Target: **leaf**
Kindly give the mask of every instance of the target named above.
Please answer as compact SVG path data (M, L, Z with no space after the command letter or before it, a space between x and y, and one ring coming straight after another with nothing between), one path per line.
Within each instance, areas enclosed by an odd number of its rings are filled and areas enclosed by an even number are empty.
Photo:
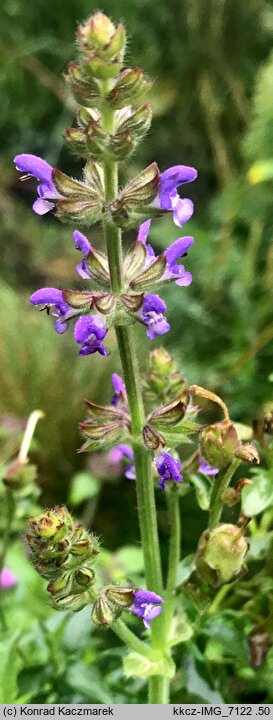
M84 501L91 498L96 496L98 493L100 485L99 480L92 475L88 472L83 471L78 473L73 477L70 489L69 496L69 501L72 506L75 507L79 505Z
M0 704L8 703L12 703L16 702L17 694L17 679L21 664L20 658L16 648L16 644L18 639L18 630L5 640L2 640L0 647Z
M115 558L124 566L125 574L129 573L131 574L138 573L142 573L144 569L144 560L142 548L128 545L121 548L117 553Z
M204 670L201 664L197 662L188 652L183 659L183 669L186 689L194 702L200 699L204 702L211 704L224 702L222 695L218 691L213 689L208 679L204 675Z
M112 704L112 698L105 688L105 683L94 666L88 667L79 662L69 667L66 678L68 686L74 690L79 691L89 700L93 703Z
M178 567L178 572L177 587L178 587L186 582L189 578L192 573L195 569L195 554L193 553L189 555L188 555L179 562Z
M259 468L259 469L251 471L254 478L254 486L245 486L242 491L242 510L243 514L249 517L256 516L273 503L273 474L271 470L267 471Z
M211 484L209 480L206 476L203 476L190 473L189 477L191 484L195 487L196 497L199 507L206 512L209 508L210 498Z
M145 679L155 675L161 675L166 678L173 679L175 672L175 666L174 662L171 658L164 656L156 660L151 660L136 652L131 652L123 658L123 663L124 673L127 678L134 677Z

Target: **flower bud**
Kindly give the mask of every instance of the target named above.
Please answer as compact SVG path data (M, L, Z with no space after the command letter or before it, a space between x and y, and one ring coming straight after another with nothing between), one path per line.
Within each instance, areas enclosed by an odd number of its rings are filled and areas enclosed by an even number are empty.
M108 601L122 610L128 608L132 606L134 601L134 595L135 591L133 588L125 587L110 587L105 590L105 596L107 597Z
M93 570L84 567L75 572L75 580L77 585L84 589L91 585L94 582L95 578L95 574Z
M86 73L86 64L80 65L75 62L70 62L68 66L68 73L65 78L68 83L76 101L85 107L99 108L101 101L99 86L95 79Z
M259 455L257 449L254 444L250 443L247 443L243 445L239 445L235 452L235 456L243 461L249 462L253 462L257 464L261 463L260 462Z
M107 96L107 101L116 109L125 107L128 103L131 104L138 101L141 96L148 91L152 84L151 82L144 78L143 71L137 67L132 69L127 69L121 72L116 82L114 87Z
M74 612L78 612L91 602L87 592L81 592L83 593L73 595L73 594L69 595L65 597L53 597L49 599L50 604L53 609L58 610L70 610Z
M79 26L77 36L78 41L81 51L89 56L92 53L97 52L99 56L111 59L124 50L125 42L125 28L120 24L117 29L108 17L101 12L97 13L89 17L87 21Z
M116 619L117 615L103 594L95 601L93 607L91 616L93 623L97 625L110 626Z
M157 374L162 376L169 375L176 369L175 359L162 347L156 349L149 354L149 362L151 371Z
M50 582L47 586L47 590L50 594L55 595L60 595L60 597L65 597L70 593L72 584L72 579L73 577L71 572L65 572L55 579Z
M234 458L236 450L240 444L239 438L235 428L230 420L224 420L222 421L208 426L203 429L200 435L200 441L201 453L207 463L220 469L229 465Z
M246 554L249 546L247 541L243 535L245 527L240 529L232 524L222 524L211 531L207 530L201 535L198 545L196 557L196 566L199 574L206 583L211 586L216 588L226 583L233 582L246 572L246 568L243 563Z

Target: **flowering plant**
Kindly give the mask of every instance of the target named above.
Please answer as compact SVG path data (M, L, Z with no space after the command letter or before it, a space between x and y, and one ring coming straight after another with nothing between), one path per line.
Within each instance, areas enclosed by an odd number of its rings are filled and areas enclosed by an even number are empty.
M124 68L125 32L123 25L116 27L103 13L96 13L78 28L79 60L69 65L66 79L77 103L77 126L66 130L66 141L74 153L85 161L81 180L72 178L32 154L18 154L15 158L16 167L23 176L36 178L38 196L33 205L34 212L41 216L52 210L59 220L73 225L73 241L82 258L75 268L84 285L82 290L48 287L35 290L30 299L32 304L55 318L55 331L62 336L73 322L74 339L83 358L98 352L107 363L107 333L110 326L115 329L123 376L112 374L113 396L107 407L87 400L87 416L79 426L84 440L79 452L106 451L112 464L123 462L126 477L135 482L140 532L145 568L145 587L138 587L129 582L103 584L98 571L100 547L99 539L76 521L64 506L30 515L26 540L38 574L46 580L51 606L57 610L78 611L92 604L91 618L95 626L111 628L130 650L124 661L126 676L143 677L143 662L149 686L149 703L169 702L170 682L175 676L174 647L182 641L178 631L181 609L179 570L181 536L180 521L180 501L191 483L199 494L203 476L206 480L201 507L209 512L208 526L199 539L196 554L183 592L205 606L214 602L218 592L244 575L247 570L248 543L245 537L250 517L243 517L238 524L221 523L223 506L239 503L243 486L251 481L244 479L229 487L241 462L260 463L256 445L244 441L230 417L225 404L217 395L196 385L189 387L173 359L162 347L150 352L148 370L143 378L140 374L134 335L136 324L140 324L151 342L170 331L165 302L157 292L173 281L183 293L192 281L191 273L178 261L186 255L194 243L192 236L180 236L157 256L148 240L150 224L169 212L176 226L181 229L194 213L191 199L179 196L178 188L197 179L196 169L185 165L177 165L161 172L154 161L121 189L119 179L119 163L129 157L150 127L152 115L150 104L144 98L151 84L139 68ZM156 508L156 493L166 499L170 533L168 566L162 567ZM223 419L209 425L200 425L197 398L215 403L223 414ZM179 446L199 433L199 447L182 464L178 452ZM101 222L105 240L105 253L96 247L88 229ZM129 628L133 615L144 623L145 641ZM126 253L123 241L123 231L135 231L135 241ZM3 568L0 581L6 582Z

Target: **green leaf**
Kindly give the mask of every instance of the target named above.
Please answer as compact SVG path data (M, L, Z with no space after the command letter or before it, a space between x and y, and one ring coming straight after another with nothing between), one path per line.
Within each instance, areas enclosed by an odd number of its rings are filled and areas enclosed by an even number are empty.
M200 699L204 702L209 704L218 703L223 703L224 701L222 696L218 691L213 689L209 678L205 677L205 668L199 663L188 653L183 657L183 668L186 688L193 702L195 702Z
M206 476L194 474L190 474L189 478L192 485L195 487L196 497L199 507L203 510L207 511L209 508L210 498L211 484L209 480Z
M136 652L131 652L123 658L123 663L124 673L127 678L134 677L145 679L155 675L161 675L166 678L173 679L175 672L175 666L174 662L170 657L162 656L155 660L151 660Z
M254 476L254 486L244 486L242 493L242 510L243 514L249 517L255 516L264 511L267 507L273 503L273 475L272 470L267 471L259 468L252 471L252 475Z
M21 661L16 646L18 638L18 631L17 631L1 642L0 649L0 703L12 703L16 702L17 694L17 679L21 664Z
M98 493L100 485L99 480L92 475L88 472L83 471L78 473L73 477L70 489L69 496L69 501L72 506L75 507L79 505L84 501L91 498L96 496Z
M73 665L68 669L67 676L67 685L74 690L79 691L83 694L84 697L94 703L111 704L112 702L112 698L105 688L105 683L100 675L94 666L88 667L79 662Z
M178 587L185 583L189 578L192 573L195 569L195 554L193 553L188 555L179 562L178 567L178 572L177 587Z

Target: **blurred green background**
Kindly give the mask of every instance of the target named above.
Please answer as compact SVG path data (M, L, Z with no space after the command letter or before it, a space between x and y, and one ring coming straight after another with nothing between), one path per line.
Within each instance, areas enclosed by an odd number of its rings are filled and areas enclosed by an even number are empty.
M130 170L122 168L124 177L156 159L162 170L176 163L193 165L199 170L198 180L185 191L195 201L196 213L183 232L195 235L195 245L185 263L193 275L192 287L178 289L175 285L164 292L172 328L163 343L174 352L189 380L220 392L230 406L233 418L248 423L272 393L273 324L272 311L273 287L272 211L273 145L273 6L264 0L171 0L139 0L134 4L119 0L104 1L100 9L126 24L128 32L127 65L140 65L154 81L151 97L154 111L154 123L137 156L132 158ZM71 477L88 466L100 475L102 499L94 519L95 530L104 536L106 547L134 541L136 524L134 484L109 478L109 468L103 458L92 459L75 453L80 444L78 423L84 414L83 398L107 401L111 393L110 372L119 369L114 337L110 337L111 359L79 358L71 333L57 337L48 318L29 307L28 295L43 284L64 287L75 287L77 254L73 246L71 228L59 224L53 216L37 217L30 210L35 194L35 183L20 183L12 162L14 154L24 152L37 154L75 176L81 169L63 143L64 128L73 124L73 104L62 80L68 61L76 57L74 40L76 23L99 8L87 0L66 0L65 4L50 0L3 0L1 5L0 138L1 281L0 298L1 349L0 353L2 436L1 456L4 463L7 439L12 437L16 451L16 421L38 407L47 413L37 430L36 455L45 504L66 500ZM169 218L152 225L151 238L158 251L180 235ZM142 358L152 347L141 331L139 340ZM91 242L101 243L100 229L90 231Z

